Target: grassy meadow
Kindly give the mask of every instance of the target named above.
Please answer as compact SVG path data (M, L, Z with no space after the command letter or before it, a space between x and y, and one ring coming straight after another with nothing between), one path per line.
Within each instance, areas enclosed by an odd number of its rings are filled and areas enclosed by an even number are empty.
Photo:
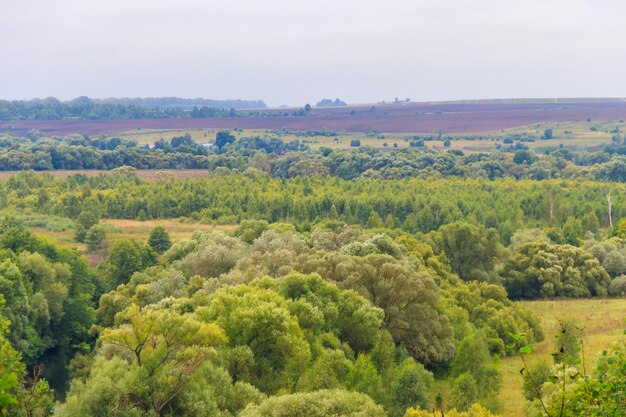
M533 353L527 358L530 364L541 361L551 363L552 358L551 353L555 351L556 341L555 336L558 330L558 319L570 319L584 327L583 336L585 356L585 364L587 373L592 373L595 368L598 357L603 350L622 337L626 324L624 320L626 316L626 299L597 299L575 299L519 302L531 311L540 319L546 336L544 341L533 347ZM519 371L524 367L519 357L501 359L499 368L502 376L502 386L499 397L504 406L503 417L525 417L525 401L522 390L522 377Z

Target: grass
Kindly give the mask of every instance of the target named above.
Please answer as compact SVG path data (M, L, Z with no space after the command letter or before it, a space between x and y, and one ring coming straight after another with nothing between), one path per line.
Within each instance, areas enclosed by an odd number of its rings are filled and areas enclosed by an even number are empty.
M520 302L538 317L546 334L546 339L542 342L533 347L533 351L528 360L531 364L542 360L551 363L551 354L555 349L555 335L558 330L558 320L564 318L572 320L585 328L583 332L586 368L588 373L595 369L597 358L604 349L619 339L626 325L624 321L626 317L626 299L580 299L576 300L559 300ZM502 387L499 397L504 406L503 416L510 417L522 417L526 415L524 410L525 402L522 390L522 378L520 371L523 366L520 358L513 357L500 360L500 371L502 375Z
M106 236L105 243L108 248L117 241L124 239L135 239L146 242L148 239L150 232L154 227L161 226L167 230L173 243L185 239L189 238L197 231L209 231L213 230L226 231L233 231L238 225L210 225L192 222L182 222L176 219L154 220L145 221L112 219L103 219L100 223L106 227ZM86 245L75 242L75 231L72 229L59 229L38 225L30 229L36 235L46 237L58 244L62 246L76 248L84 252L87 251ZM87 254L91 264L95 266L104 259L105 253L100 252L96 254Z
M167 141L174 137L183 136L188 133L196 143L203 143L212 142L215 137L216 130L208 129L191 129L187 130L183 129L164 129L166 130L141 129L113 135L128 140L135 140L140 145L152 145L161 138Z
M212 225L197 223L192 223L182 222L176 219L151 220L145 221L131 220L105 219L100 222L107 225L113 226L117 231L109 234L107 239L109 244L121 239L128 239L132 238L145 241L148 239L150 231L155 227L160 226L165 228L169 234L173 242L179 241L183 239L189 238L197 231L209 231L213 230L228 231L234 230L237 226L235 225Z

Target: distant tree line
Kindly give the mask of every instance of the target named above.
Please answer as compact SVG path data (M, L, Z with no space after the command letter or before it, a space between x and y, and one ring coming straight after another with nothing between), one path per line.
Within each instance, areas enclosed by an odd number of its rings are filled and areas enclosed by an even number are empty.
M201 108L206 107L215 109L230 110L231 108L238 109L263 109L268 107L263 100L216 100L200 98L195 98L191 99L187 98L171 97L160 97L158 98L109 98L95 100L98 102L112 104L118 104L130 106L148 107L166 109L173 109L177 108L189 110L195 107Z
M127 99L107 99L103 100L80 97L67 101L61 101L52 97L48 98L18 101L0 100L0 120L8 121L15 120L55 120L78 119L96 120L105 119L143 119L205 117L232 117L248 115L244 112L238 113L235 108L249 109L265 107L263 102L247 102L241 101L227 102L201 101L195 105L196 101L189 102L176 99ZM178 102L181 106L175 106ZM225 107L228 103L230 107Z

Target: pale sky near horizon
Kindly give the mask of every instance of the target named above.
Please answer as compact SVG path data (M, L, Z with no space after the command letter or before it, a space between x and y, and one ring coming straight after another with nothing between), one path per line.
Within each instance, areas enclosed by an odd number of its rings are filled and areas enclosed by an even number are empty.
M553 97L626 97L626 2L617 0L302 0L0 0L0 99L22 99L51 96L67 99L83 95L91 97L185 97L262 99L271 105L299 105L335 96L352 103L409 98L415 101L490 98Z

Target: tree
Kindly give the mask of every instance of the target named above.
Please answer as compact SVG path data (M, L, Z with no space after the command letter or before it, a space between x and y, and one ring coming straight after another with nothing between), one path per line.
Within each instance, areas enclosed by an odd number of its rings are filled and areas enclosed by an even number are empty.
M361 145L361 141L358 139L354 139L350 141L350 146L353 147L360 147Z
M251 383L265 393L275 393L279 388L294 385L304 365L308 363L310 358L310 349L296 318L291 315L288 304L285 299L272 290L262 289L244 285L219 289L212 298L210 305L198 307L196 313L204 322L214 322L222 328L228 340L227 344L229 348L247 347L251 350L253 360L248 369L248 378L244 381Z
M86 235L89 229L98 223L98 218L93 212L89 211L82 211L77 219L77 224L75 238L77 242L85 242Z
M266 231L269 225L268 221L262 220L245 220L241 222L240 227L236 230L234 234L238 237L244 242L250 244L256 239L261 236L262 233Z
M450 139L445 139L443 142L443 146L447 148L451 146L451 142Z
M403 416L406 410L411 407L415 407L428 408L430 404L430 393L433 383L433 376L420 364L411 359L406 359L398 368L394 370L395 376L394 380L391 385L391 395L389 408L391 416Z
M462 410L466 410L472 404L478 400L495 399L500 387L501 379L499 374L493 363L486 340L481 332L477 332L472 335L466 337L461 341L457 347L456 354L452 364L451 375L456 377L453 386L453 407Z
M504 266L501 274L504 280L504 284L511 299L531 299L541 297L572 297L605 296L610 282L610 277L598 260L585 250L569 245L557 245L544 242L530 242L522 245L514 256L510 258Z
M133 239L134 240L120 240L114 243L109 253L108 258L100 265L106 272L108 277L109 283L113 288L120 284L128 282L133 273L144 269L156 263L156 254L152 248Z
M168 233L165 228L161 226L157 226L151 230L148 241L148 245L158 253L161 254L168 250L172 244Z
M369 356L360 353L356 360L351 368L346 378L346 386L352 390L363 393L374 399L382 397L383 389L383 381Z
M444 253L449 260L453 271L463 280L493 281L496 279L494 269L496 262L502 255L504 249L500 243L495 230L473 225L468 223L458 222L442 226L438 232L432 235L435 247Z
M482 367L481 362L477 358L481 355L485 358L482 348L483 338L487 345L490 354L502 356L515 353L506 347L517 341L510 334L519 334L520 340L524 345L535 343L544 339L543 330L537 318L529 311L510 300L505 290L501 285L474 281L466 283L462 281L448 279L440 284L442 296L444 303L447 307L445 311L454 327L456 337L461 341L456 352L458 364L466 363ZM463 317L467 317L472 326L468 327ZM469 358L463 355L477 355ZM477 335L474 329L479 329ZM468 368L462 368L464 373Z
M235 142L235 138L230 132L226 131L221 131L216 134L215 145L220 149L224 147L225 145L230 144Z
M106 235L105 231L101 227L93 226L88 231L85 237L85 242L87 245L89 251L92 252L96 251L102 248Z
M269 398L258 405L251 405L242 412L241 417L290 417L294 416L307 417L325 417L329 416L342 417L380 417L386 415L384 409L375 403L371 398L364 394L342 390L322 390L311 393L298 393Z
M553 138L553 129L549 128L547 129L545 129L543 134L541 139L548 140Z
M177 148L183 146L191 146L195 145L195 143L189 133L184 134L186 135L181 136L173 137L170 142L170 145L175 148Z
M452 330L448 319L436 310L438 295L436 284L428 273L416 271L411 264L398 260L389 255L371 254L364 257L349 256L336 254L326 254L321 258L315 257L309 261L303 256L298 261L298 267L305 272L316 272L325 278L336 282L339 287L356 291L385 312L383 325L391 334L395 342L405 347L410 354L418 361L425 364L447 360L453 355Z
M451 393L450 406L455 409L462 411L468 410L472 405L478 401L479 397L479 391L477 382L473 376L469 373L463 373L453 380Z
M58 410L60 416L83 415L103 416L108 415L124 416L129 415L149 416L176 415L190 415L176 412L183 406L176 401L189 390L192 378L215 352L215 348L223 342L224 334L218 326L200 321L192 315L182 315L172 310L142 309L133 304L119 317L123 324L116 328L105 329L101 335L104 351L96 359L89 376L84 382L72 385L66 404Z
M514 154L513 161L513 162L519 165L520 164L525 164L529 165L533 163L535 160L533 154L526 150L519 150Z

